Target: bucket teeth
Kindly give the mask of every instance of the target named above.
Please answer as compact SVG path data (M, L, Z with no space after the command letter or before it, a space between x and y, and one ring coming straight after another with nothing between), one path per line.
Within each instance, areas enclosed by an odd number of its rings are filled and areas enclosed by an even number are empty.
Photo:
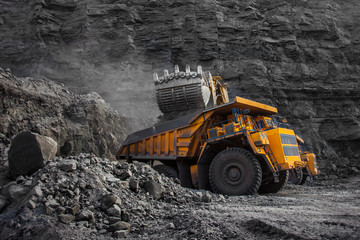
M203 73L202 68L202 67L203 66L199 65L197 67L197 73L198 75L202 75L202 71Z
M159 78L157 73L153 73L153 76L155 84L158 84L159 82Z
M164 71L164 77L167 78L169 77L169 72L166 68Z
M186 74L190 74L190 72L191 70L189 65L186 65Z
M174 69L174 73L177 74L179 74L179 66L177 65L175 65Z

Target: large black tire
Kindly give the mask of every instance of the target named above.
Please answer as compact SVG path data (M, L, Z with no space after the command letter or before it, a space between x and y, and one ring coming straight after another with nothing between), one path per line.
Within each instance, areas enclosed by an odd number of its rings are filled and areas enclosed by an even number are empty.
M214 192L227 195L251 195L256 193L261 183L262 176L262 172L260 164L253 154L244 149L238 148L228 148L216 155L210 166L209 173L209 178L211 186Z
M307 173L305 169L305 168L302 169L303 175L302 181L298 184L300 185L304 185L307 179L308 174Z
M301 168L297 174L297 171L295 169L291 169L290 171L289 169L289 177L288 182L289 182L295 185L300 185L303 180L304 177L306 178L303 173L303 171Z
M163 174L167 177L177 179L175 178L179 179L179 174L177 170L173 167L169 165L157 165L153 167L153 168L161 174Z
M289 176L289 174L288 170L284 170L279 172L279 182L275 183L273 178L271 181L261 184L261 185L258 191L260 193L276 193L280 191L286 184L288 180Z

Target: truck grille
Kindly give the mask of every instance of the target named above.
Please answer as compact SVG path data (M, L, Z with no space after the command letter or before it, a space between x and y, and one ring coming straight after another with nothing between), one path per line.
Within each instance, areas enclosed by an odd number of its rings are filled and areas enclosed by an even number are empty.
M286 156L299 156L299 152L298 147L294 146L283 146L284 154Z
M294 135L282 134L280 134L282 144L289 144L296 145L297 143Z

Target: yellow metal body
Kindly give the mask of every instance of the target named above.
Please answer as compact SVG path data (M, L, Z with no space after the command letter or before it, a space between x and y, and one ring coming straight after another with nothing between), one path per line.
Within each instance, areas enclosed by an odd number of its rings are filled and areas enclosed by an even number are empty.
M298 166L305 165L301 160L295 135L294 131L289 129L281 128L275 128L266 131L270 144L270 147L279 166L280 170L284 170L296 168Z
M302 168L307 166L315 174L317 173L315 155L306 154L307 161L302 161L299 151L299 147L293 130L275 127L269 116L277 113L277 109L273 107L246 99L237 96L234 101L206 110L195 115L189 120L179 127L158 133L148 135L141 138L135 138L135 140L127 139L117 154L117 159L150 160L170 160L187 159L194 162L200 158L207 144L215 144L224 140L237 142L242 147L241 143L249 146L253 153L257 155L263 156L272 172L278 172L282 170L294 169ZM231 114L234 109L249 109L251 115L239 114L235 116ZM193 176L197 171L195 165L190 169ZM264 121L264 126L260 127L254 122ZM223 122L215 121L222 118Z
M307 167L308 170L311 175L319 175L320 173L321 172L317 169L316 156L314 153L306 152L304 153L302 153L301 156L302 161L306 163Z
M251 133L251 137L254 142L255 145L258 146L265 146L270 144L269 140L267 136L267 133L262 131L259 132Z

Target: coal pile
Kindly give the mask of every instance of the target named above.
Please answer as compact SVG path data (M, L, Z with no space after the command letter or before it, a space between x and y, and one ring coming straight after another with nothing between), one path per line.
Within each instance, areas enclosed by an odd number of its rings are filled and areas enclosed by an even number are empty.
M113 162L90 154L81 154L75 157L62 158L58 157L46 164L44 168L40 169L31 176L19 176L13 182L4 177L1 182L0 210L2 211L0 218L0 239L42 239L50 237L54 239L68 238L81 239L106 239L122 237L141 237L148 224L154 221L162 229L173 230L178 223L170 221L172 215L177 216L177 209L206 204L213 201L226 201L222 195L215 195L209 192L185 189L180 186L177 179L168 178L152 169L149 165L140 162L128 163ZM7 175L7 167L4 160L1 169L3 177ZM186 230L183 234L189 234Z

